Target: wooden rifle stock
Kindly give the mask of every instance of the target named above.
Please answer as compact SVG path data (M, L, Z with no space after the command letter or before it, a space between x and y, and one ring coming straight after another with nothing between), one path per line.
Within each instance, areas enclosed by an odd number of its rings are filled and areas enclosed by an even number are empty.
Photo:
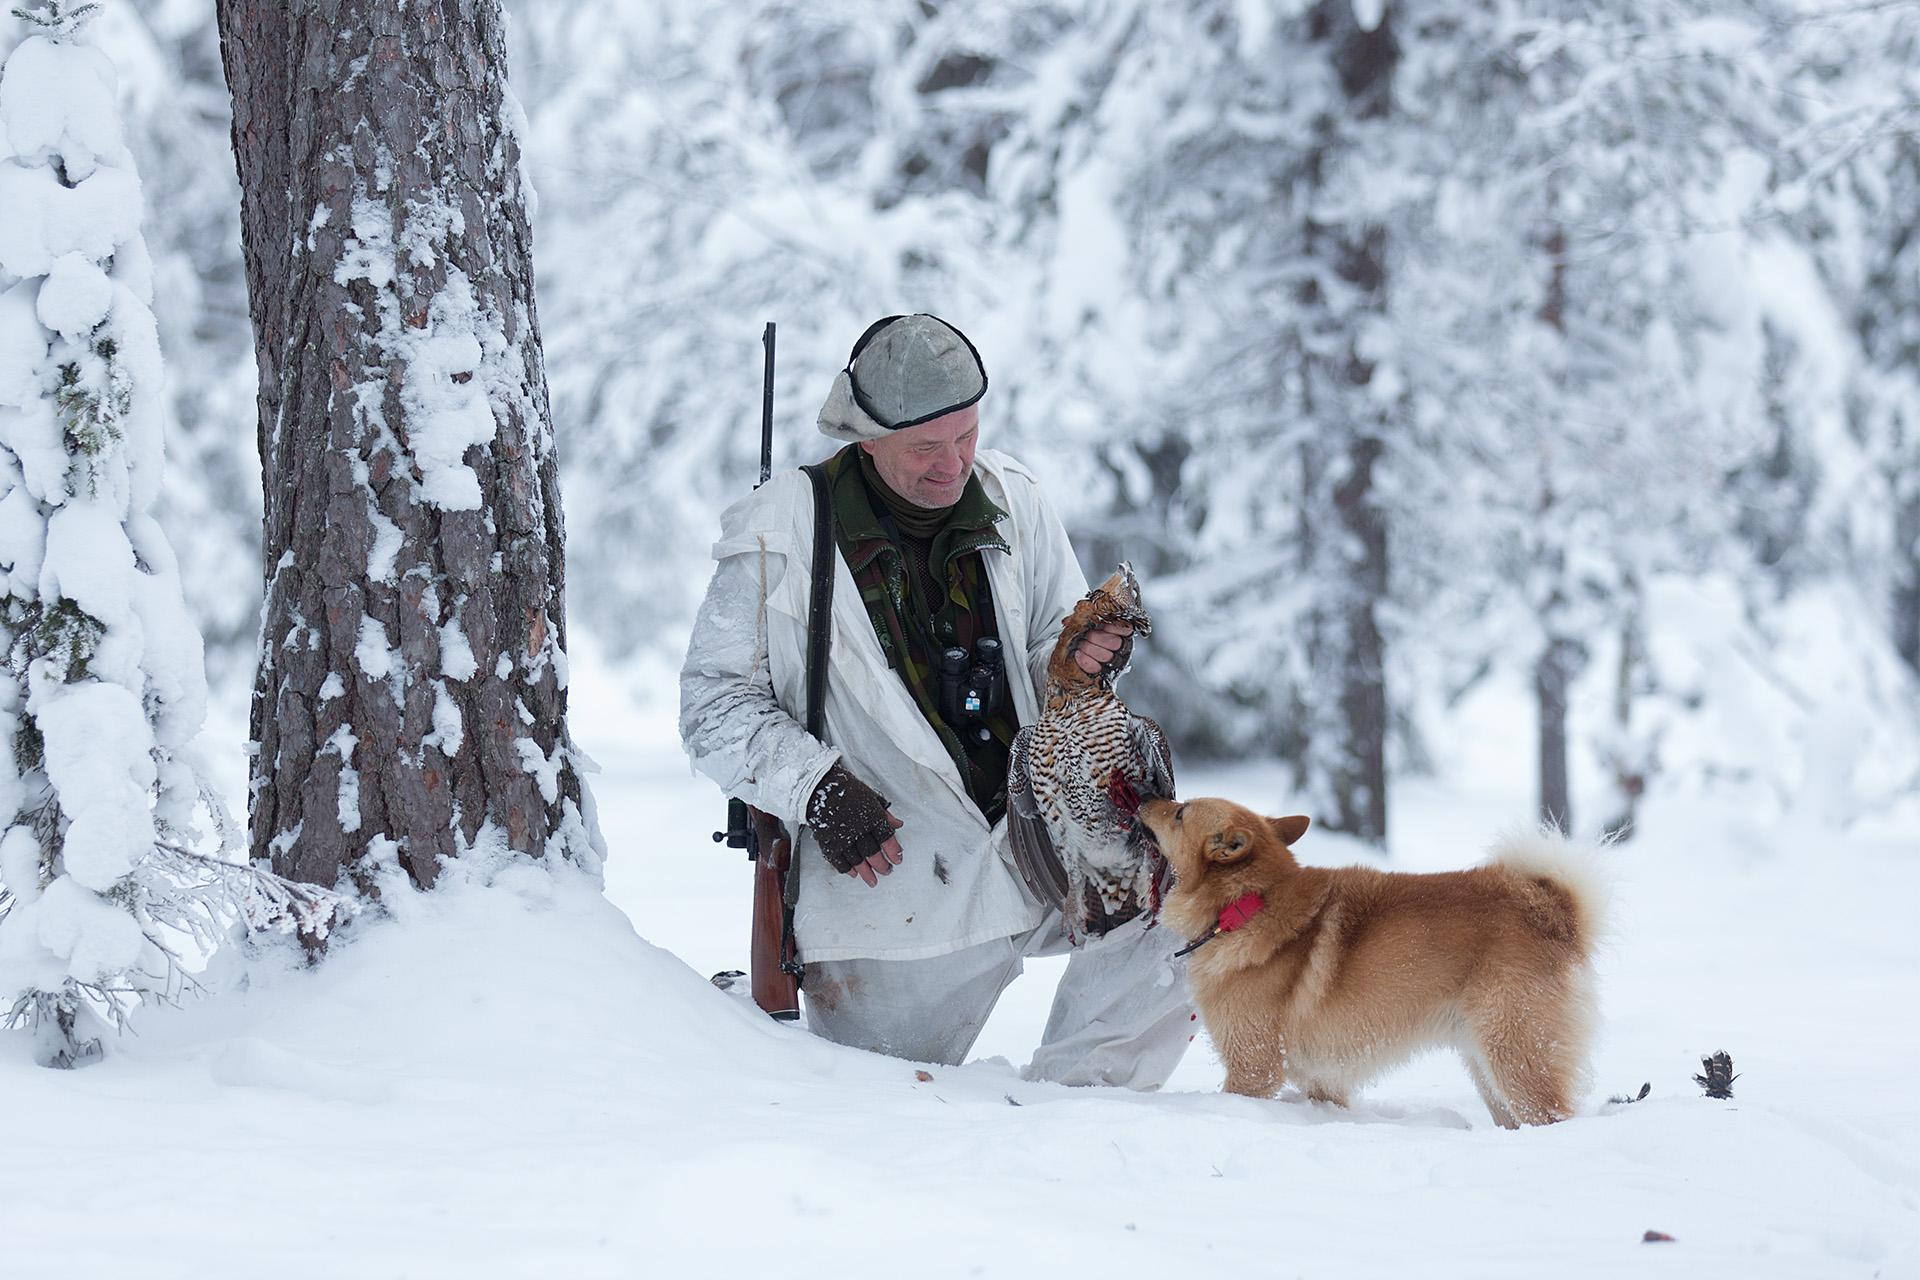
M785 890L791 862L792 840L777 819L757 809L749 809L756 849L750 949L751 993L758 1007L778 1020L797 1020L800 1015L799 984L791 931L785 924Z

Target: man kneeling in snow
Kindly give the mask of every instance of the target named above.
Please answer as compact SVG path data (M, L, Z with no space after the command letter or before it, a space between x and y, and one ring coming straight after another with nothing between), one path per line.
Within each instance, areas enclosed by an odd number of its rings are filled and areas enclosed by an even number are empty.
M724 513L716 569L696 623L681 678L681 735L694 765L727 791L801 831L792 873L800 878L795 924L809 1027L834 1041L913 1060L960 1063L1026 956L1073 952L1028 1078L1151 1089L1165 1083L1189 1040L1188 998L1169 957L1182 940L1141 917L1079 947L1068 942L1059 911L1041 906L1012 869L1004 820L1009 744L1020 725L1037 719L1047 664L1067 613L1088 589L1061 524L1030 472L1006 454L976 449L986 376L978 354L961 332L929 314L886 318L864 333L818 416L822 433L850 443L826 462L839 549L823 742L802 727L814 517L813 485L800 470L779 474ZM940 654L954 648L991 659L995 639L1004 658L995 691L962 709L942 690ZM1074 655L1088 673L1125 662L1130 643L1123 627L1092 633Z

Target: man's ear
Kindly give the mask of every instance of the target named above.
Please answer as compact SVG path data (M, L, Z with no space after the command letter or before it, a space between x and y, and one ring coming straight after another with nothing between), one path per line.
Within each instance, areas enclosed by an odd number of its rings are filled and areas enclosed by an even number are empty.
M1219 864L1229 864L1247 857L1251 852L1250 834L1240 828L1230 828L1208 837L1206 855L1209 861Z
M1274 834L1283 845L1291 846L1301 838L1310 826L1310 819L1302 814L1279 818L1271 818L1267 820Z

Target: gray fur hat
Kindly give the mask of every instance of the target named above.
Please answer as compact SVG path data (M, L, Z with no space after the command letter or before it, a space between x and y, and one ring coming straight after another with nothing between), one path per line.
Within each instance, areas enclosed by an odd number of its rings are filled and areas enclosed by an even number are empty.
M930 314L885 317L868 328L853 348L848 364L836 377L818 418L819 430L832 438L851 441L885 438L892 431L920 425L978 402L988 389L984 367L974 346L957 328Z

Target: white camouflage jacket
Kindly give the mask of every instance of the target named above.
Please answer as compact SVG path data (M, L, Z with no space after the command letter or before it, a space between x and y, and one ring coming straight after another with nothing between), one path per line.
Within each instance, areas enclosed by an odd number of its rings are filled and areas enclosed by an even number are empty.
M1013 871L1003 821L991 828L968 796L961 775L897 675L890 669L844 559L837 555L823 743L804 730L806 619L809 604L814 513L811 481L799 470L779 474L722 514L722 538L712 547L717 566L696 621L681 678L680 736L694 766L725 790L796 828L816 785L836 759L889 800L906 860L874 887L830 869L803 830L793 861L800 877L795 936L803 960L914 959L940 955L1033 928L1046 914ZM1065 616L1088 589L1060 521L1028 469L1004 454L982 449L974 466L989 498L1009 514L996 528L1011 550L982 550L1020 723L1035 721L1048 660ZM1012 663L1024 654L1027 680Z

